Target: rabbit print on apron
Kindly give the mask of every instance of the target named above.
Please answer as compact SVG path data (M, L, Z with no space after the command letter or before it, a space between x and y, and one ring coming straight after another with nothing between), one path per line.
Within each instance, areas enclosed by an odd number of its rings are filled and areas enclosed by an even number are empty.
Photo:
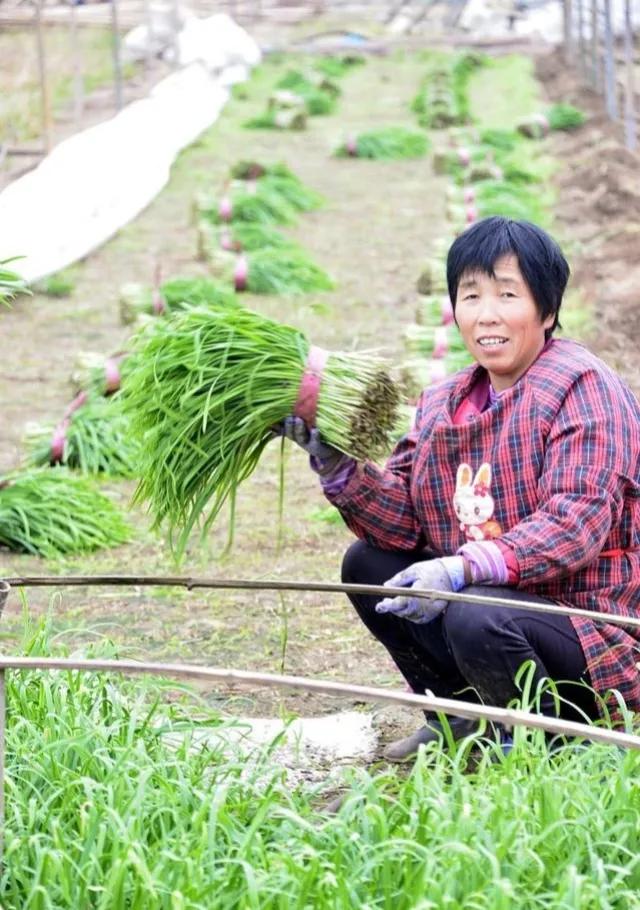
M493 519L495 507L494 500L490 492L491 478L491 466L485 462L479 468L475 476L470 465L463 463L459 465L456 478L456 488L453 500L454 508L460 524L460 528L465 534L467 541L475 541L490 540L501 536L502 529L499 523Z

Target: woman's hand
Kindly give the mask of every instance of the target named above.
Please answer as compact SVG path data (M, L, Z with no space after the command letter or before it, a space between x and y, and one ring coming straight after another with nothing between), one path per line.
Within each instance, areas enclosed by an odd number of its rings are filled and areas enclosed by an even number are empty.
M294 416L289 416L280 424L273 429L275 433L289 439L298 445L311 456L311 465L313 470L321 476L327 476L333 474L339 466L343 464L347 457L337 449L323 442L317 428L309 429L302 418Z
M414 563L385 582L385 586L436 590L446 592L453 592L461 589L464 585L464 560L459 556L433 559ZM446 608L449 600L419 598L408 595L385 598L376 605L376 613L392 613L398 617L422 624L432 621Z

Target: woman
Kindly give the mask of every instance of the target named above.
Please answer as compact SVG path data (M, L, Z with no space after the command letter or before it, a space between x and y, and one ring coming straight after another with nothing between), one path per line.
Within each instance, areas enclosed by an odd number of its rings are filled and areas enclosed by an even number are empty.
M553 338L570 269L559 247L543 230L529 223L495 216L475 223L453 242L447 261L448 289L461 337L477 363L422 392L412 431L399 443L385 468L357 463L325 445L296 418L288 419L286 433L310 452L325 493L359 539L346 554L343 567L344 582L407 586L407 596L382 599L356 595L351 600L364 623L387 649L413 690L504 705L519 694L515 678L524 661L534 662L536 683L545 677L558 680L559 708L548 691L540 700L540 711L573 719L596 718L609 689L617 689L632 710L640 710L639 632L588 620L447 600L431 602L411 597L411 586L531 601L544 601L631 616L640 616L640 405L619 376L577 342ZM405 760L438 734L435 723L387 748L389 759ZM469 721L453 720L454 736L468 732Z

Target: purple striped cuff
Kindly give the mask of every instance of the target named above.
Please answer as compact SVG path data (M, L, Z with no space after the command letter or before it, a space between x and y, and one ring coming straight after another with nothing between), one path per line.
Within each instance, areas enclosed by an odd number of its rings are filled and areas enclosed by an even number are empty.
M320 473L320 480L324 494L328 496L336 496L343 492L346 488L357 466L357 461L351 458L345 456L338 463L335 469L328 474L324 474Z
M472 583L477 584L483 584L506 585L508 580L508 568L501 550L493 541L468 542L457 550L457 554L463 557L470 567Z

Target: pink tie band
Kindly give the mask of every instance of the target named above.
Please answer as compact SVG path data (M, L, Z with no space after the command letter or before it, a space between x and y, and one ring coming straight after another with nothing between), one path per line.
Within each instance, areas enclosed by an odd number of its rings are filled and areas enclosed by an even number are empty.
M305 369L301 379L298 395L293 411L294 415L303 419L308 427L314 427L316 423L318 397L324 368L330 353L322 348L311 345L309 349Z
M105 390L106 394L115 392L120 388L121 378L118 362L115 358L108 358L105 362Z
M66 436L70 423L72 414L85 404L88 398L87 391L82 391L73 400L67 408L63 418L55 428L52 437L50 449L50 459L52 464L57 464L63 460Z
M243 291L247 289L249 270L249 262L246 256L239 256L236 261L234 272L234 287L236 291Z
M446 326L440 326L435 329L434 334L434 341L433 358L438 359L444 357L448 352L449 347L448 342L448 334Z

